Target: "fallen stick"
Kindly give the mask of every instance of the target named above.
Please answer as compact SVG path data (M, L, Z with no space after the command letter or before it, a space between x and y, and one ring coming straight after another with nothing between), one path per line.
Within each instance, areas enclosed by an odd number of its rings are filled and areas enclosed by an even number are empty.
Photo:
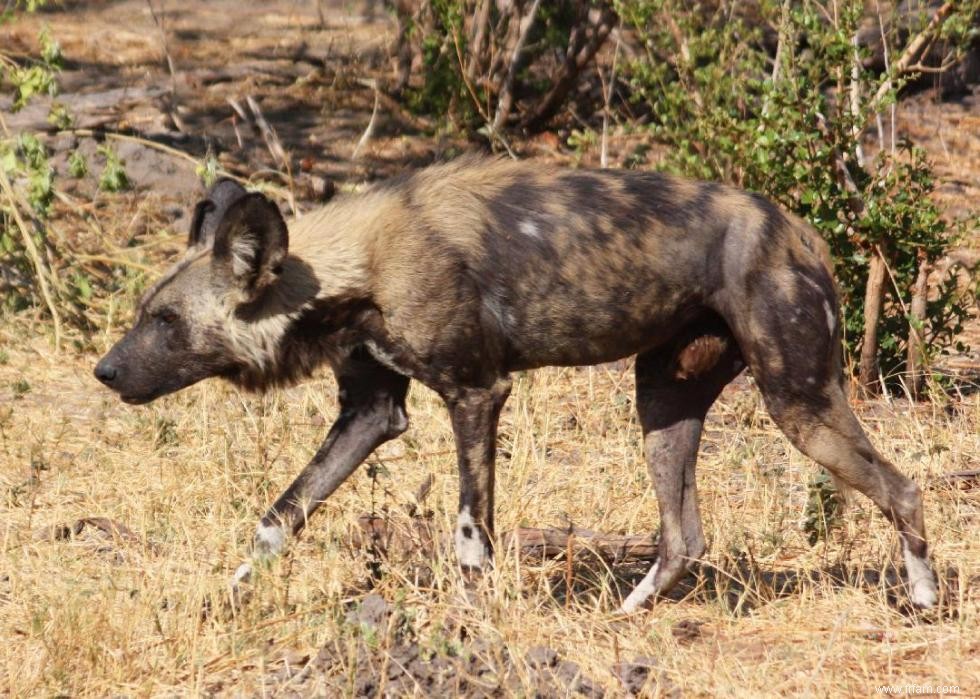
M572 557L596 556L612 563L650 561L657 558L658 544L656 537L649 535L616 535L575 528L538 528L522 527L502 535L498 550L505 554L516 548L522 558L541 560L561 558L571 553ZM403 554L419 553L428 557L434 556L435 533L430 516L413 515L410 527L397 526L388 518L378 515L362 514L357 521L357 529L350 538L351 546L356 549L372 549L380 555L387 555L389 551L398 551Z
M571 552L572 556L595 555L614 563L633 561L649 561L657 558L658 544L656 537L649 535L618 535L579 529L537 528L522 527L503 535L503 551L509 551L515 544L521 557L543 559L560 557Z
M288 170L288 158L277 135L264 116L256 100L250 95L246 95L246 103L251 111L256 125L262 135L268 149L278 167Z
M933 487L940 486L963 489L967 490L980 487L980 469L972 469L942 474L932 479L931 484Z

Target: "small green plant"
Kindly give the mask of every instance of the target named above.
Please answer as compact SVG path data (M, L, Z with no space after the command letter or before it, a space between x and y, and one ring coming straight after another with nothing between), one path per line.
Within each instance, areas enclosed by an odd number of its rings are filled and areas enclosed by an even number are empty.
M119 274L92 276L90 270L76 259L72 245L63 236L56 244L51 235L50 221L55 203L56 177L43 137L29 132L0 132L0 308L18 312L42 303L52 320L55 344L60 345L64 318L76 329L89 330L93 317L87 310L103 296L95 290L138 284L129 270ZM37 56L10 55L0 45L0 88L16 110L35 97L57 94L57 77L63 62L61 48L46 29L39 32ZM116 191L128 187L128 179L119 156L108 147L99 151L107 162L99 183L105 191ZM63 105L53 101L48 122L61 130L72 125L71 115ZM44 2L7 2L0 16L0 25L21 10L33 11ZM68 172L73 177L83 177L89 170L85 157L78 150L68 157ZM84 339L77 336L71 342L84 345Z
M54 320L56 341L59 336L60 322L55 303L55 277L41 251L46 250L47 220L54 195L53 181L54 175L44 144L34 134L22 133L15 136L0 134L0 229L0 268L4 269L5 284L0 295L0 306L17 311L34 303L34 290L39 289ZM9 90L14 111L22 108L33 96L41 94L54 95L58 89L56 79L62 60L60 48L45 28L38 34L39 58L13 60L0 49L0 85ZM0 16L0 23L6 21L23 3L7 3L7 8ZM31 11L42 3L31 2L26 5Z
M110 192L119 192L130 188L130 183L123 162L116 151L110 145L102 145L96 151L105 158L105 165L99 179L99 186L100 190Z
M27 394L31 389L30 383L24 379L19 379L13 383L11 387L15 398L20 398Z
M66 130L71 128L74 124L74 118L66 106L59 102L53 102L47 118L48 123L61 130Z
M217 180L220 166L213 153L209 151L206 157L195 169L195 173L199 177L206 188L211 187Z
M14 88L13 110L17 111L24 107L31 98L37 95L47 95L54 96L57 92L57 82L56 77L62 66L62 56L60 46L51 38L48 28L43 28L38 36L40 47L40 59L22 65L9 60L0 60L0 77L9 81Z
M595 148L598 142L598 137L595 131L591 129L580 130L574 128L567 139L567 144L573 151L576 163L580 163L585 156L591 149Z
M88 172L88 163L83 153L78 150L74 150L68 157L68 166L69 174L75 178L83 178Z
M810 545L815 546L819 541L828 539L831 531L842 524L843 506L840 495L835 486L831 477L825 472L821 471L808 483L808 499L805 507L802 528Z
M855 367L864 342L867 292L882 300L882 311L872 336L880 373L889 384L897 387L906 370L910 329L910 297L921 262L939 260L958 240L962 227L948 224L932 198L933 177L923 151L908 142L882 143L875 158L863 157L862 133L879 112L895 102L903 76L875 75L862 67L862 52L852 43L864 18L865 4L859 0L837 2L831 22L815 3L760 2L755 16L778 18L779 48L774 61L767 48L762 23L740 14L735 3L720 3L717 12L679 0L620 0L615 4L624 22L637 31L647 52L629 64L626 73L636 100L650 110L650 136L669 145L666 168L696 178L726 181L767 195L811 223L831 245L841 297L845 345ZM932 291L922 325L927 353L938 354L951 344L968 312L969 299L950 277ZM869 283L869 269L875 259L887 272L876 287ZM955 12L954 18L974 13L980 5L973 0ZM897 52L898 36L888 37Z

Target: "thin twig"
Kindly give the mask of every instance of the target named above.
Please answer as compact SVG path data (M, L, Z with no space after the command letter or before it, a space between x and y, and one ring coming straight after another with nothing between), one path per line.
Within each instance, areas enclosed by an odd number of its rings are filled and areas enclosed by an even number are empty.
M608 84L603 86L604 98L603 123L602 128L600 156L600 167L604 169L608 167L608 123L611 112L611 101L613 92L615 87L617 66L621 43L621 39L617 37ZM602 79L602 75L601 68L597 67L600 79Z
M164 24L162 19L158 14L153 5L152 0L146 0L152 18L160 33L164 53L166 61L171 78L171 91L176 98L177 90L176 71L169 47L169 44ZM161 6L161 12L164 10Z
M853 49L850 90L849 92L851 117L853 121L852 128L852 135L855 140L855 154L858 166L864 169L865 165L865 159L861 142L862 128L858 121L860 112L861 92L861 67L859 47L859 36L856 31L852 37L851 41Z
M275 132L264 116L258 103L251 95L247 95L245 99L248 106L261 133L269 151L279 167L288 170L289 168L288 158Z
M945 2L936 12L926 27L908 44L900 57L894 64L894 71L889 71L889 78L883 82L869 104L869 110L873 112L892 88L892 72L896 77L911 72L914 67L913 61L922 51L932 39L933 34L940 28L955 7L956 2Z
M888 41L884 27L879 2L875 0L876 11L878 18L880 35L882 40L883 56L886 75L891 75L890 54ZM897 109L896 104L892 103L890 110L890 117L891 153L894 158L896 147L896 123ZM878 124L879 138L880 149L885 150L883 129L879 112L874 110ZM890 90L890 77L888 80Z
M502 134L496 131L490 118L488 110L484 109L470 80L464 73L463 76L463 82L469 94L474 105L484 122L488 137L491 142L495 140L501 144L513 160L517 160L517 156L511 148L509 144ZM462 53L457 32L454 29L452 35L458 63L462 71L463 63Z
M20 213L20 205L19 198L12 187L3 168L0 166L0 187L10 204L11 213L23 238L24 243L36 272L40 289L45 302L52 317L54 328L55 351L60 351L61 335L61 324L60 317L48 284L48 275L54 276L45 264L27 226Z
M374 103L371 115L368 123L351 156L351 161L356 161L362 148L368 143L373 134L374 129L379 108L380 97L377 85L375 85L374 94Z

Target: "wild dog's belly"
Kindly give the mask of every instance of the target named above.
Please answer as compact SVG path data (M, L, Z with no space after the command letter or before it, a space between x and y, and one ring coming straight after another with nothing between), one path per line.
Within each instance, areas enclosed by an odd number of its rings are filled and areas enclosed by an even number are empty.
M662 277L638 279L615 277L604 284L598 278L587 284L577 284L567 280L538 280L554 282L547 287L526 284L518 294L505 293L483 299L484 304L502 336L506 366L509 371L552 365L585 365L611 361L638 353L667 341L690 319L701 311L703 294L697 283L680 284Z
M720 283L718 247L729 225L724 221L701 222L689 228L662 225L649 216L615 217L616 211L591 210L585 201L576 209L566 203L567 217L519 211L515 219L499 220L481 237L483 255L471 260L472 281L482 302L482 315L502 334L509 368L516 369L547 365L581 365L609 361L637 353L667 340L687 318L696 314ZM552 202L551 211L561 208Z

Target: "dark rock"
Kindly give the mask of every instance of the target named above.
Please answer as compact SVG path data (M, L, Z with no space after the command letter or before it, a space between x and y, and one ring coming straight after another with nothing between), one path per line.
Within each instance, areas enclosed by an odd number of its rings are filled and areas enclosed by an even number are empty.
M658 662L651 658L641 656L636 658L630 663L624 662L615 664L612 669L613 674L622 684L626 692L631 695L638 695L651 677L658 666Z
M346 621L351 624L365 627L376 630L383 630L384 625L391 613L391 608L381 595L373 593L366 596L357 607L346 614Z
M529 666L536 669L545 668L552 668L557 664L558 658L557 652L550 648L543 646L534 646L528 650L525 659Z
M671 632L680 644L690 643L700 638L702 634L701 628L704 622L686 619L680 621L672 627Z
M562 684L569 694L576 694L595 699L601 699L604 695L603 690L599 687L588 677L584 675L577 664L570 661L561 661L554 672L556 679Z

